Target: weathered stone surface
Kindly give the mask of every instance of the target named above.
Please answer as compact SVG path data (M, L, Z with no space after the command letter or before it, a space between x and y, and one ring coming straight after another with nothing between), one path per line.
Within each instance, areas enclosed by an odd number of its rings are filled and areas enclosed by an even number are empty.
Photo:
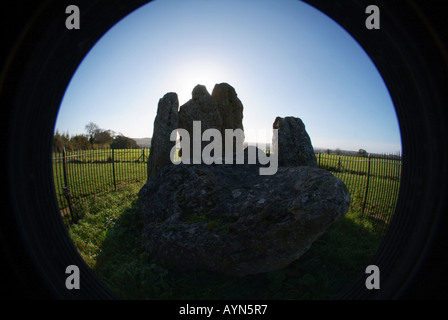
M243 122L243 105L238 97L236 92L234 88L230 85L226 83L219 83L221 84L216 84L212 92L212 96L216 102L218 109L222 119L222 126L220 130L224 138L225 129L240 129L244 131ZM236 140L234 145L233 152L236 152L236 150L242 150L244 141L244 134L241 141ZM223 155L224 153L224 141L223 143Z
M305 129L305 126L301 119L294 117L284 117L286 118L277 117L273 124L273 129L278 129L278 162L279 166L306 166L317 167L317 162L313 147L309 136Z
M170 154L171 149L175 145L175 141L170 141L171 132L177 128L178 124L178 111L179 103L177 94L172 92L164 95L164 97L159 100L157 113L154 122L154 127L152 136L150 153L147 166L148 173L148 177L153 177L166 165L171 163Z
M166 165L159 175L149 180L139 193L144 224L143 241L150 256L166 267L180 270L207 269L231 275L241 276L266 272L283 268L296 260L308 250L313 242L324 233L326 229L347 212L350 200L349 192L343 182L327 171L307 166L289 167L281 167L275 175L267 176L260 176L256 165L180 165Z
M243 105L238 97L236 92L234 88L230 85L226 83L219 83L221 84L216 84L212 92L212 96L216 102L219 111L222 118L222 132L224 132L224 129L234 129L239 128L244 130L243 125Z

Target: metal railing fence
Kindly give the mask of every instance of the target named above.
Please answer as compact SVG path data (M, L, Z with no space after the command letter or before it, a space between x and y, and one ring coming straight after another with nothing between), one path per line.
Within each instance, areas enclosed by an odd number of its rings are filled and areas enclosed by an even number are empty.
M82 216L82 204L84 200L107 191L116 190L123 184L132 183L138 183L145 184L147 177L147 161L149 153L149 148L143 149L110 149L67 151L64 149L62 153L54 153L52 158L53 168L53 174L56 196L60 211L67 226L76 221Z
M82 205L83 201L101 193L117 189L122 184L134 183L145 184L147 177L147 161L149 154L149 149L110 149L98 150L64 151L60 153L54 153L52 158L55 189L57 199L61 214L67 226L76 221L82 216ZM395 209L401 177L401 156L393 154L371 154L366 156L352 155L338 155L322 153L316 154L319 167L328 170L346 184L351 196L350 210L359 212L363 219L370 219L376 233L384 234L393 215Z

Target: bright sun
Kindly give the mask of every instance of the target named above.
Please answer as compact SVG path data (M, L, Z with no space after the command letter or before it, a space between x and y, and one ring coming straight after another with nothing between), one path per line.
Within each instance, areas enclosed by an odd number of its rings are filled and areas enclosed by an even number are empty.
M217 63L208 61L192 60L194 61L188 61L177 69L179 72L174 82L175 88L179 98L180 106L191 99L191 94L194 87L199 84L206 86L208 92L211 94L216 83L229 82L228 75L229 73L219 66Z

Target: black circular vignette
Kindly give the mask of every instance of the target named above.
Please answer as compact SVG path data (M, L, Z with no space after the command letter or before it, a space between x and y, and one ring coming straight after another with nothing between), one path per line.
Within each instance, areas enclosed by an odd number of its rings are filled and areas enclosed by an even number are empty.
M381 290L366 290L365 283L366 275L361 275L356 283L339 296L342 298L369 298L374 299L423 297L427 298L446 296L446 290L436 290L446 280L445 269L447 262L445 255L446 242L441 240L442 228L446 226L446 199L447 189L445 164L447 160L446 93L448 57L441 27L442 15L441 1L433 4L415 2L346 1L337 8L326 1L312 1L312 5L326 13L335 20L353 36L369 55L386 83L395 107L401 130L403 157L403 168L399 196L395 213L387 232L371 263L379 266L381 271ZM366 17L365 8L372 4L378 5L381 13L381 30L370 30L362 27ZM424 10L431 10L431 17L427 18ZM439 25L432 25L432 21L439 21Z
M27 20L17 21L15 17L5 20L17 27L16 38L11 40L11 48L1 77L2 106L6 106L7 116L5 126L7 130L7 169L5 173L8 182L9 200L8 224L2 225L2 236L8 244L5 248L11 264L10 270L18 279L18 284L13 286L7 294L36 298L90 299L115 297L94 275L84 262L71 241L61 219L55 198L50 159L54 125L61 100L71 78L76 69L90 49L105 32L126 15L148 1L111 1L76 1L76 6L81 7L80 16L82 27L78 30L68 30L65 26L65 8L73 3L66 1L48 1L37 4L19 3L8 11L20 15L27 12ZM81 290L66 290L65 281L68 276L65 272L68 265L78 265L82 278Z
M2 287L4 295L17 297L75 299L107 299L115 297L95 276L86 265L70 240L58 211L54 191L50 158L54 125L61 100L72 75L88 51L107 30L129 13L149 1L120 1L116 0L86 1L46 1L39 4L19 1L2 11L2 29L7 50L2 51L2 68L0 79L3 139L6 152L2 158L2 181L6 181L7 195L4 199L0 238L5 259L2 265L4 280L14 279L12 286ZM436 298L446 297L446 289L447 241L442 238L446 229L447 160L447 100L448 55L445 47L447 35L442 33L446 10L442 9L443 2L403 1L334 1L315 0L307 2L336 21L352 35L369 55L383 77L395 106L402 136L403 158L402 178L396 211L386 234L371 263L379 266L381 273L381 290L366 290L364 273L337 298L344 299ZM65 8L73 3L81 8L81 30L66 30L65 25ZM365 26L365 7L375 3L381 11L381 30L368 30ZM82 277L81 290L67 290L65 268L71 264L79 266Z

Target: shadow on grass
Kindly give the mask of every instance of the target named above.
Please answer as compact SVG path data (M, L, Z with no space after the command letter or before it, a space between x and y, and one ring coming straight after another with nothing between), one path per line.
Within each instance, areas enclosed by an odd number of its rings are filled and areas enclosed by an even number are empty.
M134 200L130 206L123 210L113 227L107 231L94 271L101 280L121 299L234 299L332 299L363 272L378 246L381 240L380 236L374 234L368 221L361 218L358 212L350 212L342 219L326 231L299 260L282 270L239 278L227 276L207 271L195 271L179 273L161 267L147 255L141 241L142 220L139 210L138 200Z

